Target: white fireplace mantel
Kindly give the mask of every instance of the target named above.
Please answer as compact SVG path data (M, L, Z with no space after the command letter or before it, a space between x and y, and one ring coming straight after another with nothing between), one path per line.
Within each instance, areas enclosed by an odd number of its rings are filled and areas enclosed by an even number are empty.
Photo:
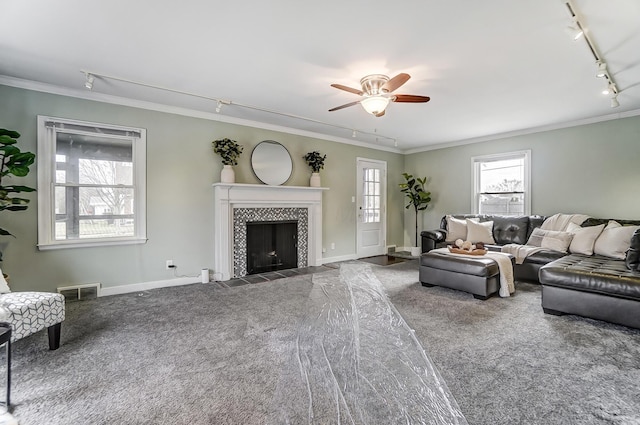
M289 186L275 186L258 184L216 183L212 185L214 190L214 274L224 280L228 280L233 277L233 255L234 251L233 242L233 208L308 208L308 253L307 264L311 266L322 265L322 193L329 188Z

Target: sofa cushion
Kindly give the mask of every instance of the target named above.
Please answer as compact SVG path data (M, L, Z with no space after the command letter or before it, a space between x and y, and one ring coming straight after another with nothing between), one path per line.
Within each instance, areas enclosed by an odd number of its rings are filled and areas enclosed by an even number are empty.
M573 237L573 234L566 232L547 230L536 228L532 233L526 245L541 247L561 252L566 252L570 244Z
M458 239L466 240L467 236L467 225L465 219L458 219L448 215L446 216L447 226L447 241L454 241Z
M626 257L626 253L630 246L632 236L640 227L640 226L622 226L617 222L611 219L596 241L594 247L594 253L598 255L624 260Z
M547 249L542 250L537 252L526 257L523 264L534 264L543 265L564 257L567 255L566 253Z
M492 234L493 228L493 221L489 221L478 223L466 218L467 228L467 240L473 243L482 242L488 244L496 244Z
M566 230L574 235L569 248L570 253L589 255L593 254L594 245L596 240L603 230L605 226L604 224L588 227L582 227L574 223L569 223L569 224Z
M527 216L512 217L502 216L495 216L493 219L493 236L497 244L502 245L511 243L520 244L525 244L528 238L527 232L529 224L529 217Z
M550 263L541 268L539 274L540 283L544 285L602 294L640 301L640 273L628 270L622 261L600 256L588 256L577 254L571 254Z

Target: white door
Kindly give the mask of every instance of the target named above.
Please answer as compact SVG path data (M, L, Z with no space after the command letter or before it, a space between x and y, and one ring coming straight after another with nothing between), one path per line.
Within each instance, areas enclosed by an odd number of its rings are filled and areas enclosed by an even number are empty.
M356 198L357 218L357 258L386 254L386 162L361 158L357 158L357 194Z

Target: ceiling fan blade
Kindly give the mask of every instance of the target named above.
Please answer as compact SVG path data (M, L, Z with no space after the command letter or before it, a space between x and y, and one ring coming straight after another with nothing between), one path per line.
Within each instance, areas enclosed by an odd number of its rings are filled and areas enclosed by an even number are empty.
M424 103L429 101L430 97L426 96L400 94L393 96L395 97L391 100L394 102L418 103Z
M335 107L329 110L329 112L330 112L346 108L360 103L360 100L352 102L339 106Z
M363 95L364 94L361 90L352 88L339 84L331 84L332 87L342 90L359 95Z
M382 86L382 90L385 90L389 92L392 92L407 82L411 78L409 74L404 73L400 73L388 81Z

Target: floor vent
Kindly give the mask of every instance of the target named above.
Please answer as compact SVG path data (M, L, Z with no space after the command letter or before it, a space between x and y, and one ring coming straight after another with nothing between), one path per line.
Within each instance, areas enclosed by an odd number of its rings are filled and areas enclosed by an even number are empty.
M94 299L100 296L100 283L94 283L90 284L76 285L71 286L59 287L57 288L57 292L65 296L66 301L68 302L86 300L90 299Z

